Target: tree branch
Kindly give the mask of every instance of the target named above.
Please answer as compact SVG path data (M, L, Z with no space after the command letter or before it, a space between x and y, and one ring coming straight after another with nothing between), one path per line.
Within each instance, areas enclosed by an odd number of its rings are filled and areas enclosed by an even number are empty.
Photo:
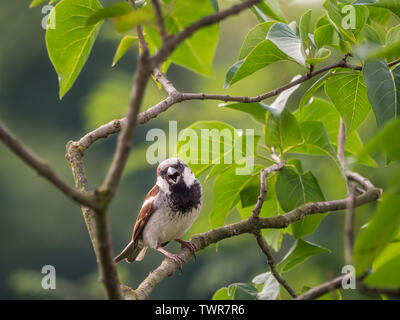
M191 241L200 251L210 245L231 237L246 233L253 234L264 228L272 228L279 229L288 227L292 223L301 219L308 215L346 209L348 204L347 197L346 199L318 202L307 203L285 214L272 217L260 218L250 218L196 235L192 237ZM136 296L131 298L142 299L147 299L157 284L164 280L167 276L171 276L178 266L171 260L167 258L163 260L160 266L148 275L142 282L135 291ZM363 194L356 197L355 202L355 206L360 206L366 203L375 201L381 196L381 189L373 188ZM183 248L178 254L185 262L190 258L191 254L187 248Z
M275 267L275 263L271 252L266 241L265 240L260 231L258 231L254 233L255 237L259 246L264 254L266 255L268 264L271 272L275 278L286 290L290 295L293 298L297 298L297 295L293 288L291 288L287 282L278 272Z
M348 199L347 211L345 215L344 230L344 241L345 261L347 265L353 265L353 250L354 236L353 231L354 227L355 207L355 186L353 182L350 182L349 186Z
M264 203L267 191L267 186L266 179L268 175L272 172L281 170L284 166L286 161L282 161L277 164L274 164L269 167L260 171L260 194L258 198L257 202L252 212L252 217L254 218L258 218L263 204Z
M16 155L41 176L53 185L71 199L80 204L93 208L99 207L97 201L91 194L77 190L63 179L62 177L57 174L49 164L43 161L32 151L15 137L4 124L0 122L0 140Z
M164 19L163 17L161 8L160 3L158 0L152 0L152 1L154 12L159 30L162 40L164 41L168 38L168 34L166 29Z
M318 286L311 289L302 295L296 298L296 300L312 300L317 298L327 293L337 289L341 287L343 278L347 275L342 275Z
M131 95L131 99L125 125L118 137L117 146L115 151L113 160L100 191L105 192L106 196L106 200L105 205L107 205L117 189L121 179L129 154L131 147L133 135L137 124L138 115L148 80L150 76L149 56L148 51L144 51L140 56Z
M337 145L337 157L341 164L343 169L345 169L345 142L346 138L345 125L342 118L340 118L339 131L338 130Z

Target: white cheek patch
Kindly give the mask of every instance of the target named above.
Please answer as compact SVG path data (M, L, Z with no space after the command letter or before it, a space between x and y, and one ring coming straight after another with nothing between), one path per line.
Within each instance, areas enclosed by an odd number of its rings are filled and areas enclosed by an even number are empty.
M142 206L142 208L145 207L145 206L153 201L155 197L154 196L149 198L145 201L144 202Z
M165 193L169 193L170 192L169 189L169 184L164 179L159 176L157 179L156 185Z
M183 174L183 179L186 185L189 187L194 183L195 179L193 172L191 171L189 167L185 167Z

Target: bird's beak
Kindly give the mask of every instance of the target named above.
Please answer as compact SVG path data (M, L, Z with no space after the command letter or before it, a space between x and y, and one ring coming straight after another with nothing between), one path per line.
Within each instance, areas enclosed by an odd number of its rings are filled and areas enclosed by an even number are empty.
M177 174L178 172L175 168L171 167L169 167L167 173L168 179L172 180L175 184L177 180L177 179L179 175Z

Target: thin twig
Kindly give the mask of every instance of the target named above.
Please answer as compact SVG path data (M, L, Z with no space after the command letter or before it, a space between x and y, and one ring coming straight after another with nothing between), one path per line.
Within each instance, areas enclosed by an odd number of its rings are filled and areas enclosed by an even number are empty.
M345 215L344 230L344 241L345 261L347 265L353 265L353 246L354 238L353 231L354 227L355 207L355 186L353 182L350 182L349 186L348 199L347 211Z
M295 299L298 300L313 300L327 293L337 289L341 287L342 283L342 281L346 275L342 275L318 286L311 289L306 292L300 296Z
M168 37L168 35L165 24L164 19L161 8L160 3L158 0L152 0L152 1L154 12L159 30L162 40L165 41Z
M277 164L274 164L269 167L260 171L260 194L258 198L257 202L252 212L252 217L254 218L258 218L262 208L263 203L264 203L267 191L267 184L266 179L268 175L272 172L281 170L284 166L286 161L282 161Z
M98 207L98 204L93 196L88 193L77 190L54 171L50 165L42 160L32 151L20 141L17 138L4 124L0 122L0 140L16 155L41 176L53 185L71 199L80 204L93 208Z
M140 56L132 90L128 113L126 117L126 122L118 138L117 144L112 163L108 171L102 187L100 191L105 192L107 197L106 204L108 204L110 200L115 193L122 177L122 174L128 158L131 147L133 135L137 124L139 110L143 99L146 86L150 76L149 61L149 55L148 51L144 51Z
M138 37L140 47L142 51L143 52L148 50L148 45L144 37L142 25L137 25L136 29ZM135 11L137 8L134 0L128 0Z
M261 231L258 231L254 233L255 237L259 246L264 254L266 255L268 264L271 272L275 278L286 290L290 295L293 298L297 298L297 295L293 288L291 288L287 282L279 273L276 269L274 259L267 243L262 235Z
M345 169L345 145L346 137L345 126L344 122L342 118L340 118L339 131L338 130L337 145L337 157L341 164L343 169Z

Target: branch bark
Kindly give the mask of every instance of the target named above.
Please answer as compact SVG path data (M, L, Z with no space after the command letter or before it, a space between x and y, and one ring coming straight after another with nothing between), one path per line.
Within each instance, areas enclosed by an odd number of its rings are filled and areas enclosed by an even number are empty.
M275 278L286 290L292 298L297 298L297 295L293 288L291 288L287 282L279 273L276 269L274 260L271 252L267 243L262 235L261 231L256 231L254 235L260 248L267 258L267 262L270 268L271 272Z
M264 228L273 228L280 229L288 227L292 223L301 219L308 215L346 209L348 204L347 198L344 199L320 202L314 202L305 204L293 210L282 215L272 217L260 218L255 218L251 217L236 223L231 224L200 234L193 236L191 240L196 247L201 250L212 244L219 242L225 239L247 233L253 234ZM132 299L147 299L155 287L167 277L172 275L178 266L171 260L167 258L162 261L161 265L146 277L134 292L136 294L128 297ZM356 197L355 202L355 206L360 206L366 203L377 201L381 194L381 189L373 188L363 194ZM178 254L185 262L190 258L191 254L187 248L183 248Z
M132 90L131 99L125 125L118 137L117 146L115 151L113 160L100 191L106 193L105 206L107 206L115 193L121 180L123 171L127 161L131 147L133 135L137 124L138 114L144 95L145 90L151 71L149 63L149 55L148 51L144 51L139 58L137 70Z

